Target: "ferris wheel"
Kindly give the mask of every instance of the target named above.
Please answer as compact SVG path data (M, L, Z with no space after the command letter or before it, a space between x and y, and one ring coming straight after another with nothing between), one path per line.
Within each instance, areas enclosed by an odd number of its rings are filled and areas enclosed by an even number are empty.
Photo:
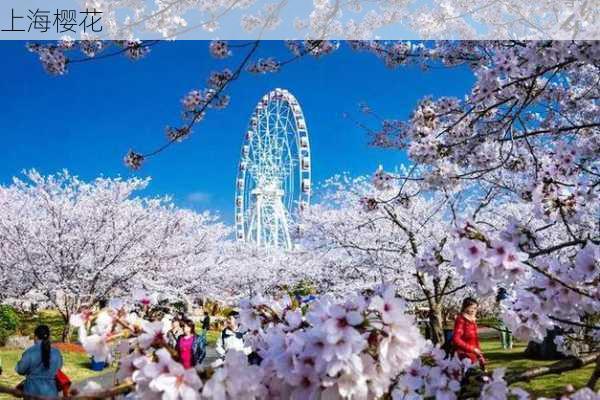
M236 184L235 211L237 239L254 243L265 248L291 249L290 223L309 205L311 190L311 165L309 139L305 120L300 105L294 96L287 90L278 88L263 96L252 113L242 149Z

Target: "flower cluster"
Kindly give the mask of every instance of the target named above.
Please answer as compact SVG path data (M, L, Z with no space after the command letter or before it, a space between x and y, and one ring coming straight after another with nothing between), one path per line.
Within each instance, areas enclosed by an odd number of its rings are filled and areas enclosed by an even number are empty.
M323 40L308 40L304 42L304 51L310 55L317 57L325 56L330 54L339 48L339 41Z
M175 141L180 142L187 138L189 135L191 131L188 126L186 126L179 128L167 127L166 130L166 135L168 140L171 141Z
M94 58L112 46L117 46L120 50L108 55L113 56L123 54L131 60L136 61L146 56L150 50L150 45L143 41L135 39L131 40L122 40L108 41L87 39L83 40L74 40L66 35L65 37L55 43L46 44L34 43L28 43L27 47L30 52L34 52L38 54L43 67L50 75L62 75L66 73L69 60L81 60L76 57L67 57L66 53L72 54L78 50L85 58L82 59Z
M105 41L97 40L82 40L78 42L78 46L81 52L87 56L91 58L95 57L97 55L105 49L106 45Z
M541 342L546 335L547 331L551 329L554 325L553 321L548 318L548 305L543 304L541 298L525 290L518 290L516 294L515 298L510 307L505 309L502 314L502 319L513 333L515 337L524 340L535 340Z
M445 352L438 347L429 344L423 353L411 363L409 367L401 374L392 392L392 396L394 400L425 398L430 398L455 400L462 387L461 383L472 366L469 359L460 360L457 356L448 357Z
M138 170L142 165L144 160L144 156L141 154L137 153L132 150L129 150L125 157L124 158L123 162L124 160L125 165L134 170Z
M265 374L265 385L271 395L276 394L285 398L306 399L329 395L339 398L355 398L378 397L388 392L390 386L396 375L418 356L425 343L410 317L404 314L404 303L394 295L394 288L388 288L381 293L370 296L355 295L338 304L326 295L307 306L305 313L285 301L272 306L259 299L244 303L240 312L242 325L249 329L251 343L262 360L261 365Z
M157 315L153 309L154 299L150 296L139 296L139 300L130 307L121 301L113 300L108 307L95 313L85 311L71 317L70 323L79 329L80 340L85 350L98 361L108 360L115 353L120 353L119 367L116 374L118 380L122 382L130 382L135 385L136 396L146 398L199 399L203 383L196 370L184 368L173 356L177 353L166 344L166 334L170 328L170 315Z
M528 400L530 397L529 393L522 389L517 387L511 388L509 390L507 383L504 379L505 370L502 368L498 368L493 371L492 375L483 377L484 383L480 397L481 400L503 400L509 398L513 398L516 400Z
M524 276L526 268L523 262L527 260L527 254L521 251L515 243L501 239L489 239L473 228L473 224L465 223L463 227L456 230L457 240L455 244L453 264L466 280L477 284L477 290L484 295L493 294L499 283L506 284L514 283L518 279Z
M218 59L223 59L229 57L232 53L227 42L220 40L215 40L210 42L209 48L210 54L214 57Z
M233 77L233 73L228 69L218 72L214 72L209 76L208 81L208 85L210 88L217 89L223 88Z
M591 113L597 112L590 67L595 61L597 45L589 42L527 42L523 47L516 47L507 42L484 43L478 42L439 42L433 48L418 47L400 42L352 42L353 48L369 51L383 58L392 65L405 63L411 60L422 63L441 61L449 65L468 62L472 67L476 82L470 94L463 100L457 98L423 99L414 111L409 122L377 140L383 147L395 143L408 143L411 159L430 168L431 186L443 186L446 176L463 176L469 179L503 171L512 173L496 177L503 180L512 179L510 186L522 192L530 190L531 182L536 190L533 200L542 214L552 220L571 218L597 197L598 190L589 179L579 180L582 176L597 176L589 148L597 148L597 124ZM537 92L535 101L529 102L531 91ZM508 122L518 120L522 121L518 127Z
M170 327L170 316L153 313L152 302L138 301L133 308L120 301L112 301L107 308L95 313L84 310L71 318L71 323L79 329L80 339L86 351L97 360L108 360L115 351L121 354L117 376L120 381L132 383L135 387L135 394L142 398L205 399L258 399L277 398L308 399L331 395L337 398L364 398L379 397L388 393L399 372L403 370L417 358L426 344L411 318L405 314L403 302L395 296L395 290L390 287L369 295L355 295L339 302L325 296L309 303L292 302L287 296L277 301L257 298L241 302L240 316L241 328L246 330L245 341L254 351L249 358L243 351L233 349L227 352L223 361L203 370L186 369L176 360L176 352L166 344L165 335Z
M375 198L369 197L362 197L359 201L360 204L362 208L365 212L370 212L376 210L378 206L378 202Z
M259 59L248 67L247 70L252 73L270 73L279 71L280 67L280 63L273 57L263 58Z
M121 45L122 45L126 56L130 59L136 61L146 56L150 52L150 48L141 41L142 40L130 40L122 41Z
M222 109L228 106L230 100L229 96L221 94L217 94L217 90L211 88L203 91L199 90L192 90L185 95L181 101L185 112L184 116L193 118L197 121L203 117L206 108Z
M420 254L417 258L415 262L416 267L418 271L423 272L433 277L439 277L441 272L439 268L443 261L441 253L441 249L436 245L432 245Z
M382 166L380 165L376 171L373 176L373 186L378 190L388 190L393 187L394 177L384 171Z
M264 385L262 384L264 376L262 368L258 366L250 364L246 355L243 351L232 349L226 353L223 363L217 368L212 376L205 384L202 391L202 397L212 399L262 399L267 398L267 391Z
M584 323L586 315L594 315L597 311L597 302L594 297L598 295L597 285L589 284L600 279L600 246L589 243L577 252L572 262L562 262L554 258L543 258L537 265L545 270L546 274L535 276L529 283L533 290L529 287L518 288L513 297L509 302L510 308L506 309L503 314L504 320L517 337L524 338L530 338L540 341L544 338L547 332L557 325L557 321L564 320L576 323ZM568 347L571 343L563 337L563 347ZM597 331L593 330L591 334L596 336L591 340L598 341ZM566 324L567 331L573 330ZM581 336L574 333L567 336Z
M186 94L182 100L182 104L185 110L190 111L191 111L197 108L202 104L203 98L201 92L198 90L193 90Z
M37 53L44 68L49 74L56 75L62 75L66 73L67 59L61 47L43 46L35 44L28 44L29 51Z

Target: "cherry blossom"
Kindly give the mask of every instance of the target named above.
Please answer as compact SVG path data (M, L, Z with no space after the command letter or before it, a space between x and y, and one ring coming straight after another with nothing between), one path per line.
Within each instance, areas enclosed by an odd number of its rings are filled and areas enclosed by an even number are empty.
M62 49L57 47L45 47L33 44L28 46L29 51L37 53L42 64L44 68L49 74L54 75L64 75L67 71L66 66L67 64L67 60Z
M101 299L146 288L166 294L183 293L189 289L172 280L177 273L185 273L192 276L211 263L210 255L218 242L227 235L228 230L209 214L200 214L187 210L176 209L166 198L136 198L136 192L146 187L150 181L141 179L99 178L91 182L85 182L65 171L44 177L35 171L29 171L24 180L15 178L13 185L0 187L0 213L4 222L0 230L0 237L3 243L13 243L13 246L0 246L0 269L2 275L11 276L11 284L6 287L5 296L16 298L27 292L36 291L43 293L44 300L57 309L67 323L70 319L78 328L90 319L89 311L78 321L71 318L76 312L94 307ZM141 290L134 295L149 305L154 301Z
M219 59L223 59L229 57L232 53L226 41L218 40L213 40L209 46L210 52L212 56Z
M162 393L162 399L175 400L200 399L199 389L202 387L202 382L197 373L194 369L185 369L180 363L170 360L165 362L165 367L167 371L160 374L153 379L149 384L149 389L156 392ZM161 349L156 352L162 352L166 357L170 356Z
M246 333L246 340L262 359L259 365L250 364L245 352L230 348L222 363L211 366L212 371L204 382L194 368L186 370L172 356L165 342L161 339L165 323L152 320L152 305L143 309L139 326L131 326L124 317L135 305L136 301L117 309L108 308L97 312L90 320L85 313L73 319L75 323L86 320L85 325L80 327L80 339L88 352L99 359L117 349L123 353L117 374L121 380L132 379L138 395L152 398L159 394L164 398L175 399L199 398L216 399L270 398L274 393L288 393L290 398L309 398L327 394L345 398L360 396L381 395L387 392L397 373L418 357L425 344L411 317L401 312L390 313L384 320L377 310L382 298L388 304L393 304L393 288L370 297L357 294L340 303L326 296L300 308L284 298L278 301L262 298L247 300L241 303L243 316L251 308L256 317L250 320L252 330Z
M203 396L210 399L253 399L264 398L267 389L261 384L262 378L262 371L258 366L250 365L247 358L246 354L236 349L232 349L226 353L225 359L222 365L206 383L202 391Z
M280 68L280 63L275 59L271 57L264 59L259 59L248 67L248 71L254 73L270 73L277 72Z
M392 399L413 399L431 397L449 399L457 399L462 386L461 382L464 378L471 365L468 359L460 360L456 357L446 358L446 354L440 348L429 345L422 353L419 357L415 359L401 375L392 392Z

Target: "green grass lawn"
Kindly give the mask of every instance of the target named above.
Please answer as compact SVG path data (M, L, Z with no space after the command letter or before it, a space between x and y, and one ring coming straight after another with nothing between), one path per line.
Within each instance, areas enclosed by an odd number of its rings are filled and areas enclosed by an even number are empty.
M207 342L209 346L215 346L220 336L220 332L218 331L211 330L207 332Z
M44 324L49 326L51 333L51 339L54 341L61 341L62 331L64 326L64 322L60 314L54 310L40 310L37 314L33 315L29 314L20 314L21 322L17 329L18 333L27 336L32 336L35 327L41 324ZM71 337L72 341L77 339L75 331Z
M536 367L550 365L557 361L541 361L526 359L523 354L526 346L526 343L515 342L512 350L503 350L500 343L499 339L490 338L481 340L481 342L486 358L489 362L488 367L489 370L500 367L506 368L507 372L519 372ZM519 382L514 384L515 387L520 387L537 396L554 397L561 394L567 384L571 384L576 388L580 388L585 386L592 373L595 365L592 363L583 368L561 374L551 374L540 377L528 382Z

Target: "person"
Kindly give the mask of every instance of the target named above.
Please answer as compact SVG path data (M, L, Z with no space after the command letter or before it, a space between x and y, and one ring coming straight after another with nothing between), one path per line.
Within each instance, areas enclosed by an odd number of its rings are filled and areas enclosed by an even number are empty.
M452 343L456 354L462 359L469 358L473 364L478 363L483 370L485 367L485 359L482 352L478 336L478 329L476 319L478 303L475 299L469 297L464 299L460 312L456 319L452 339Z
M206 355L206 333L203 328L202 335L197 335L195 331L195 325L193 321L187 319L182 321L183 329L183 334L179 336L176 347L180 362L185 369L193 368L202 363Z
M210 316L207 314L205 314L202 323L202 335L206 336L207 333L210 328Z
M234 349L242 351L248 355L251 351L251 349L244 346L243 333L237 332L237 327L236 320L232 314L226 321L223 329L221 333L220 338L217 343L216 352L223 358L229 349Z
M501 344L503 349L506 350L511 350L513 347L513 343L512 334L511 332L503 321L500 321L499 330L500 328L501 340Z
M182 323L180 317L175 317L171 323L171 327L166 336L167 342L168 345L173 348L176 348L179 337L183 334Z
M15 369L17 373L26 377L22 387L23 394L26 396L47 397L58 397L57 374L62 367L63 363L63 359L59 350L51 347L49 326L44 325L39 325L34 332L35 340L33 345L24 352Z
M501 345L504 350L511 349L513 348L512 334L504 322L500 319L498 326L500 333ZM505 288L500 287L498 291L496 298L496 303L499 309L502 301L508 297L508 294Z

